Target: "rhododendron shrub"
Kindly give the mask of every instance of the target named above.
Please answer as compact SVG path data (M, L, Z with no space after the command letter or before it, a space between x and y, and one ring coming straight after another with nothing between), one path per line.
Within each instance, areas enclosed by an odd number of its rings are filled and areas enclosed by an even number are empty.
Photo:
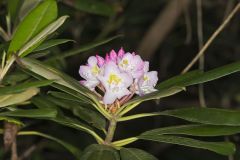
M81 77L80 82L61 71L60 63L66 58L111 41L120 37L116 36L91 43L72 51L56 54L50 54L58 50L50 48L73 40L59 39L49 40L50 35L54 36L57 29L64 23L68 16L57 17L57 2L53 0L31 2L31 7L25 4L24 16L14 22L11 10L6 18L6 29L0 25L0 57L0 118L4 123L2 131L3 135L4 148L7 152L11 149L11 159L20 159L30 153L37 144L31 144L27 149L20 158L17 157L17 146L22 147L17 144L17 136L28 135L40 136L54 141L65 147L78 160L154 160L158 159L146 151L136 148L128 148L128 145L136 141L143 140L167 143L207 150L226 156L232 155L236 149L234 143L225 141L225 136L240 133L240 110L213 108L187 107L171 106L176 109L164 110L157 106L155 111L147 113L139 113L129 112L138 107L149 107L140 104L149 100L158 101L166 97L172 96L183 91L188 92L188 86L205 83L240 71L240 62L236 62L204 72L197 70L184 73L163 81L158 82L158 72L150 70L150 63L141 58L138 53L126 51L122 48L118 50L112 50L103 57L99 55L89 56L85 64L80 64L79 73ZM177 125L162 127L146 131L138 135L130 137L124 137L121 132L116 135L117 124L152 116L166 116L186 120L181 124L177 123ZM73 142L65 135L64 141L60 138L67 127L84 132L94 138L94 143L84 148L79 148L67 142ZM48 127L40 125L47 123L35 123L32 119L55 122L63 126L55 133L58 138L36 131L28 130L29 126L35 125L48 131ZM15 15L22 11L17 5L29 2L28 0L22 2L9 0L3 2L16 9ZM85 146L82 134L73 134L77 137L71 137L81 146ZM96 9L94 4L89 6L92 10ZM201 138L199 137L215 137L217 136L222 138ZM39 87L49 86L43 90ZM73 71L77 73L78 69Z

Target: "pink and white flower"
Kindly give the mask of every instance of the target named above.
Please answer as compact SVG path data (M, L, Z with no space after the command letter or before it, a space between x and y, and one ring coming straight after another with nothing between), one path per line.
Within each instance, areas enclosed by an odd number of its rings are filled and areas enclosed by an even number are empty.
M100 75L101 71L101 70L98 65L98 61L96 57L94 56L90 56L92 57L89 57L87 65L84 65L80 66L79 73L81 77L85 79L85 80L80 81L82 84L91 90L94 90L96 86L100 83L99 79L97 77Z
M148 72L144 73L144 74L137 82L137 89L136 94L140 95L140 96L153 92L157 91L154 87L156 86L158 79L157 72L155 71L150 71L152 72Z
M158 75L156 71L150 71L149 73L149 63L150 62L146 61L145 60L143 69L144 73L140 78L136 80L137 85L136 88L137 88L136 90L136 94L140 95L140 96L157 91L154 87L156 86L158 79Z
M121 71L124 71L132 75L133 78L138 78L142 76L144 72L143 67L144 69L144 63L140 56L139 55L135 55L135 53L125 53L121 59L119 59L118 64L119 67Z
M80 66L79 73L83 80L79 82L91 90L95 91L96 86L100 87L100 88L104 93L101 95L103 104L107 105L111 105L117 100L125 103L125 100L129 100L135 93L141 96L152 92L156 91L155 87L157 83L158 79L156 71L149 71L149 61L143 61L140 56L135 54L134 52L132 53L127 52L126 54L122 47L118 52L111 50L109 54L106 54L105 59L98 55L89 57L87 64Z
M128 74L120 71L117 65L117 64L112 61L111 61L107 63L104 68L105 68L104 71L103 75L99 77L99 79L104 87L106 91L104 96L103 99L103 103L106 104L112 104L116 99L120 99L124 96L131 94L131 93L128 89L128 88L133 82L133 78Z

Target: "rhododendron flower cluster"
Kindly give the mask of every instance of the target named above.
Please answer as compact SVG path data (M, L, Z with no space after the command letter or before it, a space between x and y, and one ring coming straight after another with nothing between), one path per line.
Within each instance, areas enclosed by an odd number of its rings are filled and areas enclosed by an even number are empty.
M79 73L84 80L80 81L86 87L95 92L100 91L99 94L102 98L102 103L106 105L110 105L116 103L123 104L136 94L141 96L152 92L156 91L155 87L158 80L157 71L149 71L149 62L143 61L141 57L133 52L134 53L125 52L122 47L117 53L113 50L104 58L98 55L89 57L86 65L80 66Z

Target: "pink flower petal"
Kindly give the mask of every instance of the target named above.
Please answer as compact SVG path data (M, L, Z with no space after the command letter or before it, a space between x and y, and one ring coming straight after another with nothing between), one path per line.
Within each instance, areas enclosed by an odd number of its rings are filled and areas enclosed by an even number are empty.
M105 61L103 57L96 55L97 61L98 66L101 67L104 65Z
M111 60L116 62L117 58L117 53L113 50L111 50L110 54L110 58Z
M125 52L123 49L123 48L122 46L118 52L118 57L121 58L124 56Z
M89 66L93 66L97 64L97 58L94 56L92 56L88 58L88 64Z

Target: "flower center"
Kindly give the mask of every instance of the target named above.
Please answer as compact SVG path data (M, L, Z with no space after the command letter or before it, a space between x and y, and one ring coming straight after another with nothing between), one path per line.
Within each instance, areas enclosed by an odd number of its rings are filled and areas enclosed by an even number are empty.
M143 79L144 81L148 81L149 79L149 77L145 75L144 75Z
M110 74L108 81L109 84L113 84L118 85L121 81L121 77L120 79L117 75L113 74Z
M96 65L93 67L92 67L91 71L94 75L98 75L100 71L99 67Z

